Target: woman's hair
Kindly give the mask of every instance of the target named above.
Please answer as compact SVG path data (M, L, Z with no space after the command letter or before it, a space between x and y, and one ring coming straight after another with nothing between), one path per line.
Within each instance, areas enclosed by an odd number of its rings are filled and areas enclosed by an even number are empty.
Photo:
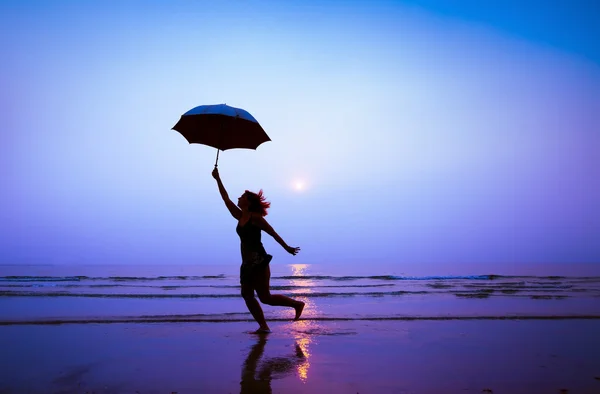
M247 198L249 203L248 210L251 212L255 212L261 214L263 217L267 215L267 210L270 206L270 202L266 201L266 199L263 193L262 188L257 194L247 190L245 192Z

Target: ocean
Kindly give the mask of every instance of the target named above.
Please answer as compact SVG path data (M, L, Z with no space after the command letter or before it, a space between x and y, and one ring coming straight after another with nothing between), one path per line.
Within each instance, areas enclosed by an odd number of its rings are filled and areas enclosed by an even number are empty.
M499 266L494 270L475 265L459 267L449 266L440 267L396 264L381 265L361 264L275 264L271 263L271 292L299 299L306 303L302 319L327 321L377 320L517 319L600 319L600 273L597 265L561 265L539 264ZM156 322L228 322L253 321L241 297L237 265L0 265L0 325L33 324ZM293 309L263 305L267 321L285 321L293 318Z

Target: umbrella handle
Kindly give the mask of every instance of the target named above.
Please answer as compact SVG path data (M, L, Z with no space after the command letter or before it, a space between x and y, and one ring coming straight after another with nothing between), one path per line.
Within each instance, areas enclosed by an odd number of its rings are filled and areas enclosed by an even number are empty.
M215 165L214 165L216 169L218 167L217 163L218 163L219 154L219 150L217 147L217 153Z

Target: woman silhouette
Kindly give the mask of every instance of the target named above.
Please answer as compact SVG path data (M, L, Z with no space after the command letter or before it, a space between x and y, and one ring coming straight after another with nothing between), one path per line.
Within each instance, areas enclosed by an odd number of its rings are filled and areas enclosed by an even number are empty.
M295 320L300 319L305 303L282 295L271 295L270 290L270 270L269 263L273 256L266 253L261 241L261 230L273 237L286 251L293 255L297 254L300 248L288 246L285 242L274 230L264 218L270 205L265 199L261 191L257 194L246 190L238 199L237 207L230 199L223 185L217 167L212 172L213 177L217 181L219 192L226 206L231 214L238 222L236 229L241 241L241 251L242 263L240 269L241 294L245 301L247 308L260 326L256 333L266 333L270 332L260 305L254 296L254 290L263 304L275 306L287 306L295 309Z

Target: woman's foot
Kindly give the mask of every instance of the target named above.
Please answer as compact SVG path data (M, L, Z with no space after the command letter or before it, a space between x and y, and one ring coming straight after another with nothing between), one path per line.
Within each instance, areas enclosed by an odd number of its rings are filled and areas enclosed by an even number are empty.
M296 306L294 306L295 312L296 312L294 320L299 320L300 317L303 311L303 309L305 305L305 303L301 301L298 301Z
M271 333L271 331L269 327L267 326L263 327L259 327L259 329L253 332L256 334L266 334Z

